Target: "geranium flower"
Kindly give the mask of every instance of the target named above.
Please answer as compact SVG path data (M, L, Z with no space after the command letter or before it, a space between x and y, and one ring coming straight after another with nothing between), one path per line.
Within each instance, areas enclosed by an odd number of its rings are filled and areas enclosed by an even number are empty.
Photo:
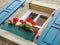
M36 22L32 21L30 22L34 27L36 24Z
M13 22L11 21L13 20L8 20L9 23Z
M14 25L15 23L14 24L13 20L8 20L8 22L10 25Z
M33 21L29 16L26 20L29 22Z
M35 36L38 32L38 29L34 29Z
M13 18L13 22L17 23L19 19L17 18Z
M26 22L24 20L20 20L20 23L25 24Z

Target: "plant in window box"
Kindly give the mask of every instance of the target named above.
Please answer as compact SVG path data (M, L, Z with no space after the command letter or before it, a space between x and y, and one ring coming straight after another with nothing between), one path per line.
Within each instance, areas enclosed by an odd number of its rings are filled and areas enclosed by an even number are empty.
M26 20L30 23L31 23L31 24L34 28L36 26L36 22L34 22L29 16ZM38 34L38 29L33 29L33 30L36 36L37 32Z
M20 28L21 28L27 31L31 31L35 33L36 35L38 33L38 29L33 29L33 26L36 26L36 22L35 22L29 17L25 20L29 21L27 22L23 20L19 20L18 18L13 18L13 20L8 20L8 22L10 25L14 25L19 27Z
M15 25L18 21L20 19L16 18L13 18L13 20L8 20L8 23L11 25Z

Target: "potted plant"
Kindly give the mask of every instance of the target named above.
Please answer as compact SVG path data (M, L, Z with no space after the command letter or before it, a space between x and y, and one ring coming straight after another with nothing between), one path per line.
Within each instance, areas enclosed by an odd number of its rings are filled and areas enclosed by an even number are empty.
M19 27L20 28L24 29L24 30L28 31L32 32L31 31L35 33L35 36L38 32L38 29L35 29L32 27L36 26L36 22L35 22L29 17L25 20L27 21L25 21L21 19L19 21L19 18L13 18L12 20L8 20L8 24L10 25L14 25Z

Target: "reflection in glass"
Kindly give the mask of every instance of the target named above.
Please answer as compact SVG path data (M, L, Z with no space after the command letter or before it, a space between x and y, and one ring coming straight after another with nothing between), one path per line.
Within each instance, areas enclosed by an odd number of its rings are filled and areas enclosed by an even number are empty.
M29 16L30 18L35 19L38 14L31 12L31 14Z
M47 19L48 17L41 15L37 20L37 22L36 20L37 25L42 26Z

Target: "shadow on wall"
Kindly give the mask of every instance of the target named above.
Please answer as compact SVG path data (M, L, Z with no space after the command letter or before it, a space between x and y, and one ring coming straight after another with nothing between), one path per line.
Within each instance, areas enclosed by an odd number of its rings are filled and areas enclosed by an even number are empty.
M2 37L0 35L0 45L19 45L15 43Z

